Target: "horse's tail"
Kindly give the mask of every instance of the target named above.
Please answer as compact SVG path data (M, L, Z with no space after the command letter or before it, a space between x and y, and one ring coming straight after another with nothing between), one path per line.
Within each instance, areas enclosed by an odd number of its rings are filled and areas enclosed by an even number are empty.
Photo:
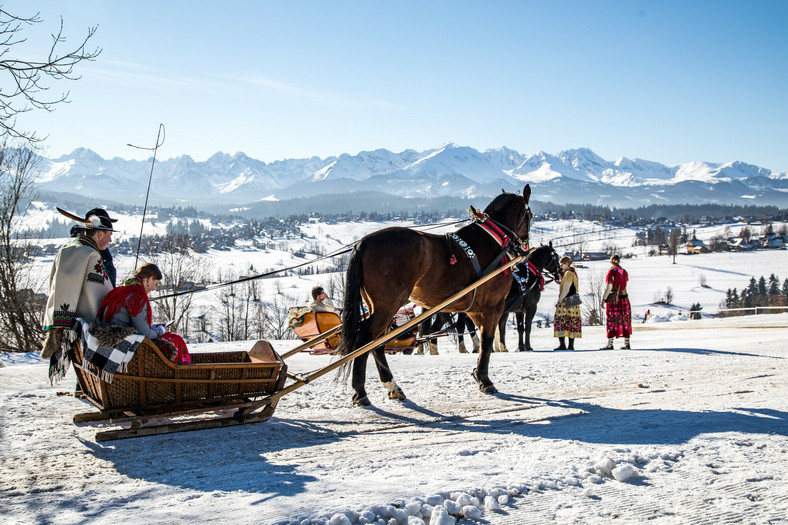
M343 307L340 342L338 346L338 354L345 355L352 353L355 349L362 318L362 303L361 290L363 286L361 260L366 248L366 245L362 239L354 248L351 254L345 276L345 291Z

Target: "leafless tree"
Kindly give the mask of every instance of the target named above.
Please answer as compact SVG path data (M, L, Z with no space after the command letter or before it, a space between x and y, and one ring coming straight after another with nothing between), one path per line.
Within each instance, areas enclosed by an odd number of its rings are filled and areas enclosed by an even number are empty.
M723 251L727 249L727 239L724 235L721 234L712 236L709 242L709 249L712 251Z
M669 238L669 255L673 255L673 264L677 263L676 262L676 256L678 253L680 242L680 232L678 229L671 230Z
M581 290L585 290L582 308L581 307L584 317L584 324L589 325L600 325L605 323L605 309L603 297L606 284L605 279L606 273L602 270L584 272L583 277L584 282L581 285Z
M40 322L45 304L45 296L41 293L44 283L36 279L31 269L31 246L19 228L19 220L27 213L31 201L36 194L33 182L37 156L29 149L14 149L2 144L0 148L0 351L12 351L19 352L32 351L39 348L42 340Z
M217 306L219 314L219 333L225 341L234 341L240 339L239 331L237 325L237 321L239 317L241 299L236 295L236 285L231 285L222 289L219 295L219 303Z
M162 272L163 276L161 287L165 295L189 291L198 287L207 280L210 272L210 265L208 260L193 251L188 235L183 234L169 234L163 238L157 239L155 249L160 254L153 257L151 262L155 263ZM152 298L157 306L157 313L162 320L174 320L173 330L178 331L183 335L188 335L186 329L186 321L189 309L192 303L192 294L185 294L159 300Z
M77 80L81 77L74 72L75 66L84 61L93 61L101 52L100 47L90 50L86 47L96 31L97 27L88 28L87 35L74 47L65 48L66 38L63 32L63 21L61 17L59 30L51 36L52 40L47 56L39 59L18 58L24 50L20 48L26 43L25 31L32 26L43 22L38 13L32 16L19 16L9 13L0 7L0 77L3 88L0 92L0 134L5 138L19 139L29 143L35 143L43 140L36 135L35 131L25 131L17 128L17 115L34 110L52 111L56 105L68 101L69 91L49 94L51 83L63 80Z
M293 339L296 337L294 332L288 328L289 312L289 306L276 295L272 304L267 313L267 326L266 335L274 339Z

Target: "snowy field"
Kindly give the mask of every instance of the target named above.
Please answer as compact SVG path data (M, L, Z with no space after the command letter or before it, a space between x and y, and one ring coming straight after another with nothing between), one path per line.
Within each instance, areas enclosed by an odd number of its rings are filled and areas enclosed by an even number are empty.
M537 352L493 354L489 373L500 393L490 396L480 393L470 375L476 356L459 354L450 338L440 339L440 356L392 356L389 364L409 400L388 401L371 365L367 387L373 407L353 408L350 387L327 376L286 396L267 423L102 443L94 441L99 424L73 425L72 415L92 408L64 392L74 387L73 371L54 389L47 381L47 366L34 355L0 354L0 510L4 523L113 523L130 520L157 523L201 522L338 524L355 523L415 524L476 523L788 523L788 314L710 319L729 287L741 290L753 276L788 278L788 250L678 256L646 257L645 247L631 248L635 230L600 231L598 224L557 222L535 223L534 244L554 239L560 253L582 230L586 250L596 250L611 242L635 257L621 262L631 275L629 291L636 320L649 308L660 322L634 323L633 350L599 351L606 341L602 327L586 327L575 352L553 352L552 329L535 329L531 340ZM285 251L256 252L244 249L241 240L236 250L208 254L216 267L242 270L298 263ZM320 239L328 252L388 223L306 224L304 244ZM332 275L320 274L307 277L287 276L261 281L268 297L279 295L286 302L306 302L310 286L327 283ZM287 360L291 371L308 372L328 363L331 358L302 354ZM608 269L607 261L586 263L578 270L581 289ZM250 342L192 344L192 351L243 350ZM540 304L540 316L551 315L558 287L549 285ZM704 307L702 321L686 321L686 310L697 301ZM670 286L674 296L673 305L653 304ZM698 236L706 240L722 229L698 227ZM195 297L207 309L214 298L208 292ZM119 278L134 263L121 256ZM294 341L274 341L280 352L293 347ZM511 347L517 336L511 329L506 337ZM41 260L39 266L47 271L52 260Z
M634 318L641 318L647 309L659 320L685 318L691 305L699 302L705 315L715 315L728 288L744 289L751 279L776 274L782 284L788 276L788 250L762 250L750 252L727 252L696 255L678 254L675 265L671 256L648 257L648 253L654 246L633 246L638 229L634 228L613 228L588 221L571 220L551 221L535 220L531 232L531 246L552 243L560 255L578 249L594 253L612 247L625 258L622 262L630 277L629 293ZM414 227L411 221L382 222L367 221L330 224L319 222L300 225L302 236L266 240L275 247L263 250L252 247L249 239L236 239L235 249L211 251L195 257L207 259L212 270L211 279L224 282L231 276L235 277L284 268L317 259L316 255L308 252L310 246L318 245L327 253L339 252L366 234L391 226ZM311 287L318 284L330 289L331 280L338 282L342 274L325 272L337 259L322 259L313 265L316 274L300 276L291 271L257 281L260 285L263 298L272 306L284 307L309 303ZM602 261L576 262L582 294L591 292L590 283L602 285L609 263ZM205 314L210 320L214 315L221 290L195 294L190 313L194 317ZM687 227L688 233L708 242L713 236L723 234L727 228L735 236L746 223L724 225ZM116 241L139 235L140 216L118 215ZM552 284L546 288L535 319L552 318L558 287ZM28 224L50 223L58 214L42 204L35 208L28 218ZM133 256L117 255L115 259L119 281L131 275L135 260ZM55 256L38 259L39 289L43 291ZM442 234L457 229L456 219L447 219L448 226L415 226L432 233ZM167 223L159 221L145 226L146 234L165 234ZM670 305L655 304L667 294L669 287L674 299ZM298 250L308 251L304 258L292 256ZM760 232L760 226L749 226L755 235ZM65 243L68 239L46 240L46 242ZM775 231L785 223L773 223Z
M470 375L475 356L457 354L449 339L441 339L439 356L394 356L389 360L396 379L409 397L405 402L387 400L384 389L371 372L367 388L374 406L364 409L351 407L349 387L325 377L284 397L271 421L260 424L101 443L94 440L98 424L73 425L72 415L91 409L84 402L56 393L73 385L72 372L58 388L48 386L45 366L29 358L0 369L0 397L4 415L0 423L0 507L5 523L116 523L129 520L159 523L201 522L268 523L425 523L442 523L440 507L465 516L459 523L785 523L788 510L788 314L636 325L632 350L598 351L605 339L600 327L585 327L580 352L494 353L490 373L501 393L489 397L478 391ZM310 371L328 362L330 357L300 355L287 360L292 371ZM536 348L551 348L555 342L549 329L535 330ZM248 342L217 345L195 345L194 350L248 349ZM292 341L276 342L280 351L292 347Z

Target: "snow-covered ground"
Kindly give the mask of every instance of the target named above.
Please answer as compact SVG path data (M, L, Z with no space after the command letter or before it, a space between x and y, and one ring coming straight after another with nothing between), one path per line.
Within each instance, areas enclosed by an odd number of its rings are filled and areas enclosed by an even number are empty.
M284 397L269 423L102 443L93 439L99 425L74 426L72 416L92 408L62 392L74 387L73 373L54 389L48 383L46 366L34 355L0 354L0 512L7 523L110 523L126 520L173 523L184 521L254 523L453 523L450 513L464 523L748 523L786 523L788 514L788 366L788 313L695 321L636 324L632 350L598 351L605 341L602 327L586 327L575 352L553 352L552 329L535 328L531 341L538 352L494 354L490 374L500 393L491 397L481 394L470 376L476 357L458 354L451 339L440 339L440 356L391 356L390 363L396 379L408 396L407 402L388 401L371 365L368 389L374 407L353 408L350 387L327 376ZM649 308L658 320L682 320L691 303L701 303L704 315L715 313L728 288L742 289L752 277L775 275L788 279L788 250L693 255L646 257L646 248L631 248L635 230L600 231L602 227L585 222L550 221L534 225L533 243L553 241L560 253L579 238L590 252L612 243L635 256L622 261L630 276L629 292L636 320ZM213 267L241 272L303 262L284 250L250 251L240 242L236 250L209 252ZM389 223L305 224L305 237L292 243L322 243L327 253ZM313 284L326 285L336 273L305 276L289 275L261 281L265 296L304 303ZM328 363L331 358L303 354L287 360L291 371L308 372ZM596 261L579 267L581 292L607 271L607 261ZM192 352L249 349L251 342L192 344ZM549 284L538 309L540 317L551 316L558 287ZM208 308L215 297L209 292L196 295L194 308ZM669 286L674 294L673 305L654 305ZM131 269L133 259L118 257L119 278ZM696 230L704 240L721 231L721 226ZM278 351L292 348L293 341L275 341ZM38 261L46 273L51 259ZM510 348L517 335L509 330Z
M605 339L601 327L586 327L577 352L494 353L490 374L501 393L489 397L479 392L470 376L475 356L458 354L449 339L440 340L440 356L391 356L390 365L409 400L390 401L371 370L367 389L375 406L364 409L351 407L349 387L326 376L284 397L271 421L254 425L99 443L93 439L99 425L72 425L73 414L91 410L84 402L56 393L74 385L72 372L58 388L48 386L45 364L17 362L0 369L0 458L0 509L5 523L229 522L240 523L425 523L451 523L438 507L466 516L461 523L785 523L788 513L788 314L635 325L632 350L598 351ZM288 360L291 371L310 371L328 362L331 357L299 355ZM548 349L556 344L550 329L536 329L535 348ZM248 348L249 343L195 345L193 351ZM292 341L276 342L280 351L292 347Z

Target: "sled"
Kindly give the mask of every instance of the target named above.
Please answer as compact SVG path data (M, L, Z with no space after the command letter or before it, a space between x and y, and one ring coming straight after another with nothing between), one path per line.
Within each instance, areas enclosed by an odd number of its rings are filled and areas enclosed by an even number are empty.
M341 322L340 316L335 312L313 311L300 307L293 307L291 310L289 326L304 343L313 339L315 340L314 344L303 350L316 355L331 354L336 352L340 339L339 329ZM385 351L390 354L401 352L408 354L412 353L414 348L422 342L417 340L417 328L411 332L407 332L385 344ZM326 338L314 339L324 334L328 334Z
M99 412L74 415L74 422L108 421L112 424L129 424L128 428L97 432L97 441L266 421L272 415L276 406L275 401L241 417L237 410L284 387L288 367L267 341L260 340L248 351L201 353L191 354L191 363L186 365L172 363L151 340L145 339L137 348L125 371L115 374L110 384L87 372L82 365L82 344L79 340L72 344L74 369L85 399L98 408ZM145 424L158 419L167 421Z

